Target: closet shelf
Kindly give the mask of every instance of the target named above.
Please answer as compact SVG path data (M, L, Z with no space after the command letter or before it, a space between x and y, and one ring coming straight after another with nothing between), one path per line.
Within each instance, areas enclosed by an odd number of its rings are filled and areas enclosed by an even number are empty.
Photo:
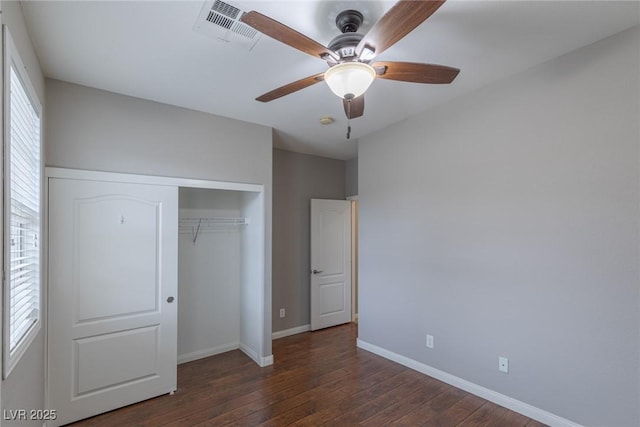
M200 227L200 231L205 231L208 229L219 229L226 226L238 226L247 225L248 223L247 219L243 217L210 217L206 218L181 218L179 221L179 227L181 232L191 232L193 227Z
M190 234L193 238L193 242L195 243L200 233L204 233L220 231L232 230L238 227L248 225L248 221L247 218L241 217L204 217L200 218L183 218L179 219L179 234Z

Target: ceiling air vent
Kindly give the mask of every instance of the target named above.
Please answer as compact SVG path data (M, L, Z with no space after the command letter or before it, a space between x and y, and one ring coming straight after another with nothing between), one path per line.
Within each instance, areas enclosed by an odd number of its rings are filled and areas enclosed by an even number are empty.
M209 0L204 3L194 28L194 31L222 42L239 46L249 50L253 49L261 36L259 32L244 23L240 22L240 18L245 12L234 6L220 0Z

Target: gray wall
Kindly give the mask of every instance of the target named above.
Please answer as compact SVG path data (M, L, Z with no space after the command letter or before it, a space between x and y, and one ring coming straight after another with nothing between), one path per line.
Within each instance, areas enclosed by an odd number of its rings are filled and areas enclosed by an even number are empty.
M273 184L274 188L273 205L273 331L275 332L310 324L310 306L309 302L310 270L310 198L327 199L345 199L345 161L295 153L276 149L273 152ZM286 309L286 317L281 319L278 312L281 307Z
M358 195L358 158L356 157L345 162L345 193L346 197Z
M271 184L271 129L266 127L154 102L54 80L47 79L47 107L46 158L48 166L55 166L106 171L263 184Z
M41 329L35 340L7 379L3 381L0 390L2 410L31 409L44 408L44 329ZM17 1L7 1L3 0L0 4L2 11L2 23L7 25L32 83L41 103L45 104L45 86L44 79L24 22L20 5ZM16 425L23 426L41 426L42 422L34 421L21 421L13 422L4 420L1 425L6 426ZM1 196L2 189L0 185L0 200L4 200ZM42 316L47 315L43 310Z
M272 171L272 132L270 128L167 105L54 80L47 80L46 161L49 166L201 179L260 184L265 185L266 225L266 276L265 313L271 312L271 193ZM270 338L270 313L265 321L264 339L267 345L264 356L271 354Z
M359 149L360 251L360 339L584 425L613 427L640 425L640 298L639 267L640 171L639 158L640 28L635 28L573 52L360 140ZM497 371L497 356L510 358L510 372L506 375ZM435 335L435 349L425 349L425 333Z

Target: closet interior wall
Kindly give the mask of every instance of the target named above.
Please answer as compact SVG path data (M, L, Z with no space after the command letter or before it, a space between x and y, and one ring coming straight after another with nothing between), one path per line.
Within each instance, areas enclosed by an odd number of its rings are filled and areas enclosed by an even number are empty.
M242 219L244 194L238 191L218 190L195 188L179 188L179 215L180 223L178 269L178 364L239 348L241 343L241 298L243 259L243 235L250 226L225 223L228 219ZM214 225L207 224L207 219L222 222ZM203 218L199 227L199 221L195 218Z

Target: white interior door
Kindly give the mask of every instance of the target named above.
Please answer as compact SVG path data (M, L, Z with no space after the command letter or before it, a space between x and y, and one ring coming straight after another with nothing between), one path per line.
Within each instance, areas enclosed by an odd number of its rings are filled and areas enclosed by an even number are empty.
M49 376L48 391L49 407L57 409L58 419L51 425L60 425L91 416L175 390L177 357L177 279L178 187L51 178L49 184L48 372Z
M314 330L351 322L351 202L344 200L331 200L311 199L311 329Z

